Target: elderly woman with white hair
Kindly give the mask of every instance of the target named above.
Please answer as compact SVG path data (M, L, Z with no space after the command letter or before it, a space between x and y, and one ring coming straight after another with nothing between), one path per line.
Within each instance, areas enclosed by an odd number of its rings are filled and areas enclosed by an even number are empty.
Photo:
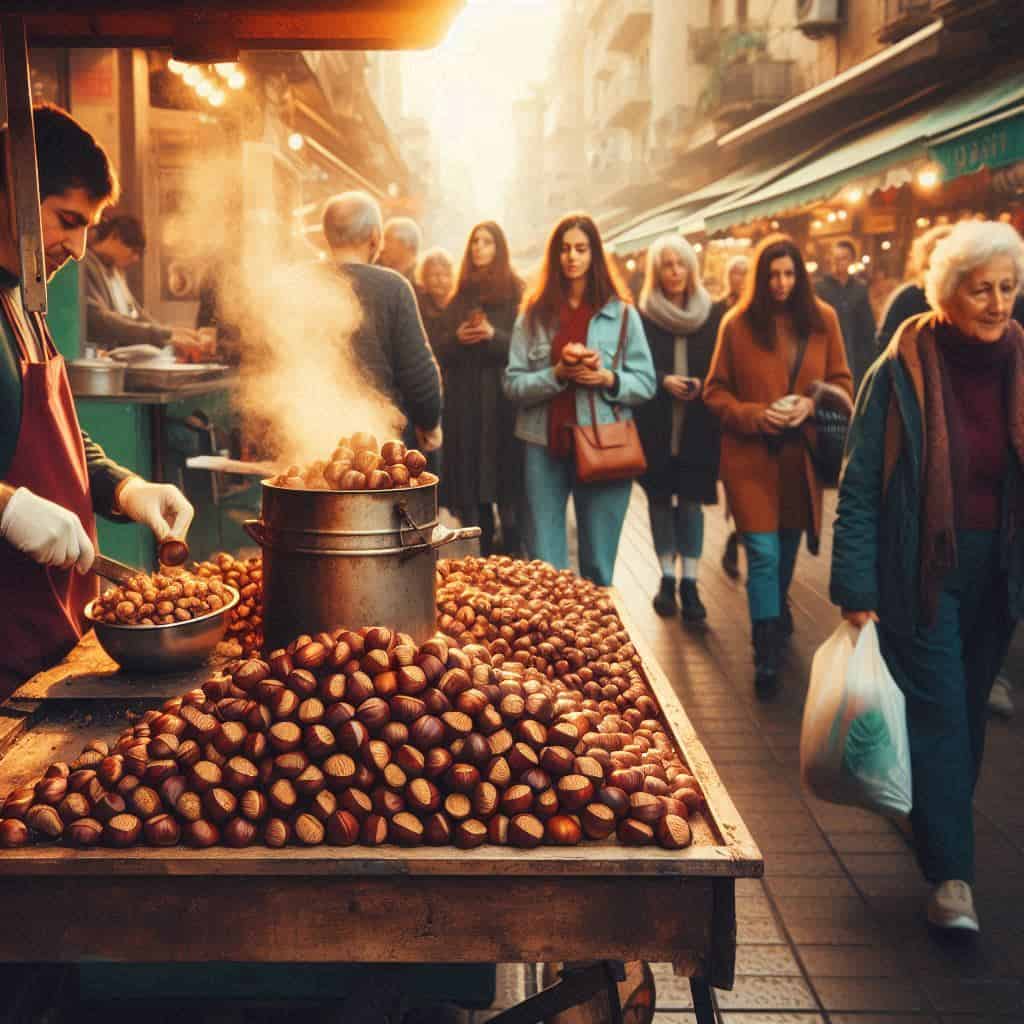
M1024 330L1010 316L1024 273L1024 246L1012 226L991 222L961 222L934 247L925 290L933 311L905 321L863 382L849 433L834 536L830 597L856 627L876 620L886 664L905 696L914 788L911 818L919 863L932 888L926 919L937 928L976 932L979 928L972 892L975 865L972 801L985 739L985 703L1024 605Z
M716 503L719 454L718 423L703 404L702 393L725 303L713 304L700 279L696 253L684 237L674 234L659 237L650 248L638 306L655 367L658 389L654 398L636 411L636 419L649 469L639 480L647 493L652 536L663 576L653 604L658 615L668 616L676 613L676 563L679 558L682 570L678 591L684 622L702 622L707 616L697 588L698 565L703 546L703 505Z

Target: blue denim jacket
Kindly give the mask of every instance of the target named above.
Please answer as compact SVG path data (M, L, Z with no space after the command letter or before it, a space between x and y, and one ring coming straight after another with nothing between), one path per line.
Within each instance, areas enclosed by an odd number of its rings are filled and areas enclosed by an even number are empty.
M640 317L635 309L614 297L590 320L587 336L587 346L600 352L602 368L611 368L618 344L623 308L628 319L623 355L617 368L619 387L614 396L605 390L593 390L598 424L614 422L613 406L620 406L620 419L632 418L631 406L639 405L653 398L656 388L655 371ZM568 386L568 382L556 379L551 361L551 348L554 330L541 327L531 334L521 313L512 334L509 358L503 383L506 396L519 406L515 427L515 436L526 443L548 445L548 402ZM576 417L579 424L591 424L588 389L580 387L576 394Z

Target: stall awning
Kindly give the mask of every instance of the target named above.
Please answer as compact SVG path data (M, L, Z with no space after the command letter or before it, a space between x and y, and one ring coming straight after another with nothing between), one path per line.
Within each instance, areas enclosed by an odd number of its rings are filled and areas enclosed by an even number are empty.
M733 225L776 214L832 196L847 184L855 182L869 190L902 184L909 180L909 166L929 158L929 148L934 141L994 113L1024 105L1024 72L1009 78L948 97L926 111L920 111L863 133L734 201L728 201L717 211L707 211L706 224L708 232L723 230Z
M931 159L941 168L942 180L946 181L987 168L991 171L1024 160L1024 103L982 120L976 124L964 127L935 140L930 148Z

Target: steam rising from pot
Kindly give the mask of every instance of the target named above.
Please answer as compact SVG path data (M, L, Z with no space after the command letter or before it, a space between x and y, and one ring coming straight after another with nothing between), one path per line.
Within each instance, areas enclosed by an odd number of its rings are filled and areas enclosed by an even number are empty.
M318 262L314 251L296 239L270 208L271 194L246 194L246 181L240 189L238 159L206 160L188 169L180 213L168 225L176 249L182 249L201 266L215 268L220 319L239 328L241 381L232 401L245 417L247 435L255 437L282 462L307 462L333 450L340 436L367 430L382 438L399 436L406 421L398 409L365 375L352 345L352 336L362 320L360 306L347 280L331 264ZM272 183L267 179L263 192L272 193Z

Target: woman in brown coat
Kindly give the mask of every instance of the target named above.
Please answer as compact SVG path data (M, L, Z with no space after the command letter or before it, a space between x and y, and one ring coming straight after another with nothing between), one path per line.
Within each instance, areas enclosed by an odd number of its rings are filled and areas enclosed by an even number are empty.
M718 418L722 426L721 477L747 553L748 573L747 589L754 643L755 685L759 694L769 695L776 687L781 642L793 629L787 601L801 534L807 532L809 550L816 554L822 514L822 490L809 453L815 435L809 419L820 401L852 412L852 382L836 314L814 296L799 248L788 237L777 235L763 240L755 255L755 271L742 299L723 320L704 393L704 402Z

